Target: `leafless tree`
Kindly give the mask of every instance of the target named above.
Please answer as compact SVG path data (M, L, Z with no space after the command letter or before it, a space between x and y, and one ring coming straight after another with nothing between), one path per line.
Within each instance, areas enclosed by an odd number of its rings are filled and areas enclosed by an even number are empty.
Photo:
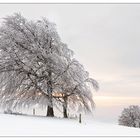
M68 49L66 44L62 43L53 23L50 23L48 20L44 19L36 21L29 21L27 20L19 14L15 14L12 16L5 17L2 25L0 29L0 81L2 102L5 104L10 106L17 103L22 98L27 95L27 98L32 98L30 91L34 91L34 93L39 92L45 96L47 100L48 109L47 116L54 116L52 101L52 93L55 88L54 84L56 77L64 71L66 67L69 60L73 53L72 51Z
M93 102L92 93L87 83L92 83L92 85L95 89L99 88L97 82L89 77L87 72L86 72L81 64L73 58L73 50L68 49L67 45L62 42L56 30L55 25L44 18L40 20L34 21L28 20L19 14L14 14L3 19L3 22L0 28L0 89L1 105L6 108L14 108L25 105L29 106L38 103L44 106L48 106L47 111L47 116L54 116L53 105L54 101L62 102L64 107L64 116L67 117L67 113L66 111L68 98L74 101L74 102L78 102L87 108L90 108L90 103L92 106ZM63 94L59 97L55 95L59 93Z
M60 93L61 93L59 97L59 98L63 105L63 114L66 119L68 117L67 112L68 104L69 106L69 107L74 104L78 104L79 109L82 108L82 110L88 111L92 112L93 107L94 109L93 93L92 95L93 89L98 90L99 87L97 81L89 77L89 74L84 68L77 60L73 59L70 65L69 66L68 70L62 75L61 76L61 83L59 83L59 87L61 88ZM71 109L74 109L72 106Z
M132 127L139 127L140 129L140 107L138 106L136 106L132 105L132 106L127 107L129 108L124 108L124 110L122 112L121 116L119 118L119 124L122 125Z

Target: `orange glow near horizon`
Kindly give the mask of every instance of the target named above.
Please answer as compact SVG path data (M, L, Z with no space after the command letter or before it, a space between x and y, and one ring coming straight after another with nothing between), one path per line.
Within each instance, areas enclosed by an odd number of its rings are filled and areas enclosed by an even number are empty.
M129 105L140 105L140 97L122 97L108 96L95 96L94 99L96 105L99 106L113 106L116 105L114 106Z

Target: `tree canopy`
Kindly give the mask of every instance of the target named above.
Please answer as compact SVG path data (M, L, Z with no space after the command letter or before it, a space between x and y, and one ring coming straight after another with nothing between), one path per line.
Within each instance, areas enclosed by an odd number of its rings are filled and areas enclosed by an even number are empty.
M93 79L89 77L89 74L84 68L73 56L73 51L68 48L66 44L62 42L56 30L55 24L50 22L45 18L36 21L28 20L20 14L16 13L14 15L5 17L1 26L0 27L0 91L1 103L3 107L8 108L13 108L22 106L26 105L30 106L35 104L39 104L43 106L48 106L48 116L54 116L53 109L53 104L54 106L56 101L65 104L64 96L70 104L73 102L78 104L80 106L85 107L86 110L91 110L94 104L92 96L91 86L97 90L98 88L98 83ZM59 93L61 93L61 96L55 96Z

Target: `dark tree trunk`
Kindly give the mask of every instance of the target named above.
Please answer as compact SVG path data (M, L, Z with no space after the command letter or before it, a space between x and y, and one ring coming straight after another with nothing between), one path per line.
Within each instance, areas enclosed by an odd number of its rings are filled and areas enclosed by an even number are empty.
M81 118L81 114L79 114L79 123L83 122L82 121Z
M67 108L63 105L63 114L64 118L68 118L67 112Z
M35 109L33 109L33 115L35 115Z
M136 124L133 124L133 127L136 127Z
M63 114L64 118L68 118L67 111L67 97L64 97L63 112Z
M54 107L48 106L47 111L47 116L52 117L54 117L54 113L53 108Z
M50 104L47 109L47 116L52 117L54 117L54 113L52 99L52 90L53 92L52 85L52 81L51 76L52 78L52 73L50 70L48 74L49 80L47 83L47 92L49 96L49 102Z

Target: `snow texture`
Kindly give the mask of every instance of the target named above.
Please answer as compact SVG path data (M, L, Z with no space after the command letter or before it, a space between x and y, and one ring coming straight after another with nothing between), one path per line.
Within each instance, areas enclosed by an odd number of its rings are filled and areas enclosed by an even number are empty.
M96 121L93 119L89 118L83 119L82 117L82 121L81 125L78 121L79 120L68 119L52 118L46 117L42 117L24 116L16 115L0 114L0 136L140 136L140 129L138 128L133 128L122 126L121 126L114 124L105 123Z

